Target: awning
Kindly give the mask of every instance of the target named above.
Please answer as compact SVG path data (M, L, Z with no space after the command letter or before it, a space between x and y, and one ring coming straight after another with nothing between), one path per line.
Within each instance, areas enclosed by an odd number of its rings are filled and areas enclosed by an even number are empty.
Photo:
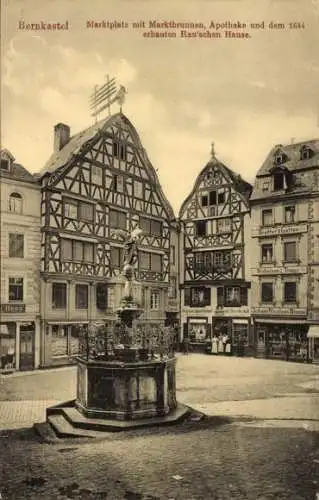
M308 332L307 337L308 338L319 338L319 325L311 325Z
M294 325L297 324L304 325L306 321L301 319L300 320L296 319L286 319L286 320L274 318L273 319L265 318L256 318L254 319L255 323L264 323L276 325L286 324L290 324Z

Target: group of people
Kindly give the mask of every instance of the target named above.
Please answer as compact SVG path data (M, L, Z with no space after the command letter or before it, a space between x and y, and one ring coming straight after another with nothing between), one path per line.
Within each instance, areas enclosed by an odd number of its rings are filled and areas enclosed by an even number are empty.
M212 342L211 351L212 354L230 354L231 352L231 340L228 334L216 336L218 335L214 334L212 338Z

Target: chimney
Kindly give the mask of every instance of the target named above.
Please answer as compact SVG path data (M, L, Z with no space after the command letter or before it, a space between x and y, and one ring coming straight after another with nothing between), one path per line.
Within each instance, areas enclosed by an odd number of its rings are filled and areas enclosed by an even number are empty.
M55 125L54 130L54 152L56 153L62 149L69 140L70 138L70 128L67 124L59 123Z

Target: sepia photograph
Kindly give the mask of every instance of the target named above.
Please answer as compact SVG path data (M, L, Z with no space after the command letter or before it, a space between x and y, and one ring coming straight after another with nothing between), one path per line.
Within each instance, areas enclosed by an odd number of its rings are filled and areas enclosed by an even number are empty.
M1 4L0 325L0 500L319 500L319 0L106 0L3 0Z

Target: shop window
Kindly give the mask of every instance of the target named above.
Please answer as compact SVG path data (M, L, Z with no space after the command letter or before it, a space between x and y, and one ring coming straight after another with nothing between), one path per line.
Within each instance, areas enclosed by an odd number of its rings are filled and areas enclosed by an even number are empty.
M249 325L245 324L236 323L234 320L233 325L233 344L236 345L241 344L247 347L249 346L248 326Z
M151 293L151 299L150 308L153 310L158 310L160 307L160 291L158 290L152 290Z
M96 286L96 306L98 310L104 311L107 309L108 305L108 289L107 284L103 283L98 283Z
M18 213L22 213L22 196L18 193L15 192L11 194L9 198L9 211L11 212Z
M140 217L140 227L144 234L147 234L157 236L162 236L162 223L159 221L152 219Z
M207 222L205 221L199 221L195 222L195 232L196 236L206 236L207 232Z
M295 282L285 282L284 287L284 301L287 303L296 303L297 297L297 287Z
M110 264L112 268L121 268L124 260L124 249L120 247L111 247L110 256Z
M273 261L273 245L271 244L263 244L261 247L261 253L262 253L261 257L262 263L272 263Z
M262 225L265 226L272 225L273 223L273 214L271 209L267 209L262 211Z
M296 262L297 258L296 251L296 242L285 242L284 245L284 261L287 262Z
M295 221L295 206L287 206L289 207L285 207L285 223L294 223Z
M67 290L67 285L64 283L52 283L52 308L57 309L65 309L66 307L67 300L66 296Z
M9 257L12 258L23 258L24 256L24 234L10 233L9 236Z
M23 278L11 277L9 277L9 301L23 301L24 290L23 289L24 287Z
M88 307L88 285L81 284L77 284L75 288L75 305L76 309L87 309Z
M121 229L126 230L126 213L121 211L110 209L109 214L109 224L110 228Z
M208 326L207 322L203 322L201 323L197 322L193 322L190 320L188 324L188 336L190 341L193 342L204 342L208 335Z
M15 362L16 340L16 328L14 323L10 323L6 324L2 323L0 326L0 370L12 370L12 368L15 368Z
M272 303L273 301L273 283L262 283L261 286L261 299L263 303Z
M52 325L52 341L51 345L52 353L52 357L60 357L68 355L68 327L63 325Z

